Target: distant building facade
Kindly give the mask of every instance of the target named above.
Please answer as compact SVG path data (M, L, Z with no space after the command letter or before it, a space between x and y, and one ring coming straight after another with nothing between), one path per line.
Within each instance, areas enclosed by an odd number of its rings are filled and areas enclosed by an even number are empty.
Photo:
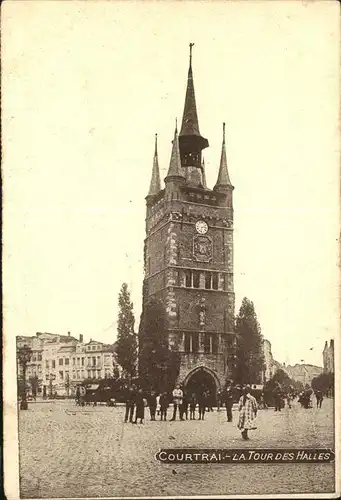
M263 384L271 379L274 375L277 370L277 365L273 358L272 352L271 349L271 342L264 338L263 343L264 367L264 368L262 376L262 382Z
M322 367L317 366L308 364L296 364L293 366L287 365L283 365L283 370L288 374L290 378L297 381L302 382L303 385L311 385L312 379L320 375L323 371Z
M113 377L116 371L121 375L122 369L117 362L113 346L92 340L84 344L82 335L77 339L69 334L65 335L46 333L37 333L36 336L17 336L17 349L26 345L32 349L32 356L26 371L26 381L30 386L30 379L37 377L37 395L72 395L75 391L76 386L86 379L101 379ZM18 377L22 377L22 368L18 362Z
M323 352L323 372L328 373L334 373L334 341L335 340L331 339L329 344L329 346L327 341L326 340Z

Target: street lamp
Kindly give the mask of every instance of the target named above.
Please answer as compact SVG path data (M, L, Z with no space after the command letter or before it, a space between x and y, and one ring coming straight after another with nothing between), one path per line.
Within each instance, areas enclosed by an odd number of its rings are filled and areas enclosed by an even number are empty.
M20 405L20 409L22 410L26 410L28 409L28 405L26 395L26 369L32 355L32 351L31 348L26 345L20 348L19 348L17 352L17 356L19 363L22 367L23 373L23 386L24 384Z

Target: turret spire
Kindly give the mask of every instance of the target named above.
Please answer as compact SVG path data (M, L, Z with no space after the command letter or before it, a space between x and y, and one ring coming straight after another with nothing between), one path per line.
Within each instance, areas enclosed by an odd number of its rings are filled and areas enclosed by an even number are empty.
M160 175L158 159L157 142L157 134L155 134L155 149L153 163L153 167L152 174L148 196L153 196L157 194L161 189Z
M174 134L174 138L172 142L172 149L170 162L168 172L165 181L169 178L172 177L180 177L184 178L184 174L182 171L180 156L179 143L177 127L177 119L176 122L175 130Z
M203 157L202 162L202 184L205 189L207 188L206 176L205 169L205 162Z
M225 123L223 123L223 138L221 156L219 172L217 182L215 188L216 189L220 187L232 186L231 183L228 172L227 160L226 156L225 135Z
M192 43L189 44L190 50L190 67L191 69L192 61L192 48L194 45L193 41Z
M192 47L194 46L194 42L189 44L190 49L189 66L187 84L187 88L186 92L184 109L182 122L181 129L179 136L180 138L180 142L187 142L189 137L195 137L198 148L197 149L201 150L208 147L208 141L200 135L194 88L193 76L192 67Z

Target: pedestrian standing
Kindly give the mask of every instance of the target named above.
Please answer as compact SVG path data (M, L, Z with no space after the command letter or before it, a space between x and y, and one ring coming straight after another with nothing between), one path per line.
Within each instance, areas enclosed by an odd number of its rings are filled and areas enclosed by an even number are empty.
M213 412L213 393L206 391L207 411L209 412Z
M156 413L158 417L160 414L160 395L161 394L157 395L156 400L157 405L156 409Z
M307 409L312 407L311 401L311 397L312 393L311 389L307 389L304 391L303 400L303 406L306 410Z
M183 392L181 389L179 384L177 384L175 389L174 389L172 394L173 398L173 406L174 404L173 413L173 417L169 420L174 421L176 418L176 413L178 409L180 420L183 420L181 413L181 407L183 399Z
M134 407L135 399L135 393L134 388L130 387L127 391L126 398L126 404L125 417L124 421L125 423L129 421L130 423L133 422Z
M134 423L137 424L137 419L140 419L140 424L143 424L145 407L145 401L143 397L143 393L142 389L139 389L135 397L136 412L135 417Z
M260 396L260 408L265 409L269 408L268 407L265 399L265 395L263 391Z
M162 420L166 421L167 416L167 412L169 404L169 397L167 393L165 392L161 394L159 399L160 407L160 413L161 417L160 419L162 422Z
M190 398L189 398L190 416L190 420L195 420L195 414L197 402L196 394L194 393L193 392Z
M241 397L239 401L239 418L238 427L241 431L243 439L249 439L248 435L248 431L256 429L254 421L257 415L257 404L256 400L250 393L250 387L248 386L244 388L244 393Z
M225 404L227 420L228 422L232 422L233 418L232 414L233 400L233 391L231 386L228 386L226 389L224 396L224 404Z
M217 412L221 411L220 410L222 395L221 391L219 389L217 392Z
M187 392L184 391L183 396L182 405L181 403L180 412L183 420L185 416L186 421L188 418L188 404L189 406L188 396Z
M156 408L157 404L157 399L156 392L152 390L149 395L147 401L148 399L148 403L150 412L151 421L155 421Z
M204 420L204 418L207 402L207 394L204 392L202 392L198 397L198 404L199 416L199 420Z
M321 391L320 390L316 390L318 391L315 391L316 402L317 404L317 408L321 408L323 399L323 395Z

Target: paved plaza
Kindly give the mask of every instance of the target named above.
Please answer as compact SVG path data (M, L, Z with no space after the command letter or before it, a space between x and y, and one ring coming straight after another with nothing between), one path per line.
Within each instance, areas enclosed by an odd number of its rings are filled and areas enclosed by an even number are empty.
M234 423L227 423L224 411L206 413L204 421L150 422L147 407L145 425L124 424L124 407L109 408L104 406L78 408L71 402L29 403L29 411L20 411L19 419L21 497L28 498L128 496L179 496L192 495L301 493L334 492L334 464L179 464L166 464L155 461L154 455L161 448L189 447L196 448L251 448L308 447L333 448L333 401L324 399L322 410L312 409L304 410L296 403L291 410L287 408L278 413L272 409L260 410L258 420L258 429L250 435L250 441L243 441L236 426L238 411L233 411Z

